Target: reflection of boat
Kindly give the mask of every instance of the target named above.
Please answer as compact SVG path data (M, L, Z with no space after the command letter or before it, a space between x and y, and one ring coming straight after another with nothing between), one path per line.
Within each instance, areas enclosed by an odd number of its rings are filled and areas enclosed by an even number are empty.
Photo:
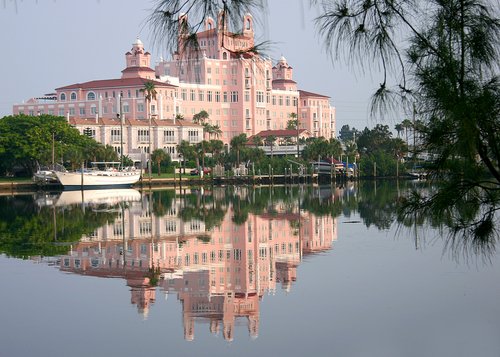
M106 188L129 187L140 180L140 171L136 171L135 168L130 168L122 170L117 170L116 168L108 167L102 170L96 169L86 170L75 172L67 172L55 171L58 179L65 189L87 189ZM115 164L113 163L93 163L96 164Z
M428 174L422 167L418 166L414 166L412 170L408 172L408 176L409 174L412 178L419 179L423 179L427 178Z
M137 202L141 200L141 193L134 189L116 189L114 190L96 190L74 191L63 191L57 200L56 206L64 206L77 204L96 205L115 205L121 202Z

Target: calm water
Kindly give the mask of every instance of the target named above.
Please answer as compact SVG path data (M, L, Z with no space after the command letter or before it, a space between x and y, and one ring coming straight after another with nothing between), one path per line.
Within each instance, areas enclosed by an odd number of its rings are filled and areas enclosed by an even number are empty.
M452 245L437 223L399 224L396 220L395 204L415 183L370 183L346 187L256 188L235 187L176 192L168 190L145 194L131 190L74 192L0 197L0 356L234 356L500 356L500 258L491 247L475 254L464 244Z

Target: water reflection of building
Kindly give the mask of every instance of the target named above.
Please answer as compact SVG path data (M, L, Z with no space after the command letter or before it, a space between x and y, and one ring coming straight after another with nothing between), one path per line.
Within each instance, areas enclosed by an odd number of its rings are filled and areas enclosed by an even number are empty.
M193 340L195 335L195 323L207 323L211 333L217 334L221 332L226 340L233 340L236 320L245 320L251 337L256 338L259 332L259 303L263 295L275 292L278 286L289 292L297 276L297 268L303 256L330 249L336 237L336 220L330 216L320 217L278 201L268 208L273 212L257 215L251 213L243 224L238 225L233 222L236 213L230 205L221 224L209 231L205 231L205 225L201 220L182 221L178 215L183 202L177 198L161 217L152 215L146 199L120 212L116 220L86 236L61 259L61 269L84 275L124 278L131 289L131 301L145 317L155 300L156 288L151 285L151 268L159 269L163 278L159 282L160 289L168 294L176 294L183 308L184 335L186 340Z

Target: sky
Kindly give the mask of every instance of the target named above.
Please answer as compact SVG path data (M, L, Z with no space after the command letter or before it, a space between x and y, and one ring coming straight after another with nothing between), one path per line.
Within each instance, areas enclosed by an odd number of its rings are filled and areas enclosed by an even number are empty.
M146 21L155 2L150 1L121 0L0 0L0 38L4 52L0 69L0 117L12 114L12 105L44 94L53 92L55 88L75 83L99 79L119 78L125 66L125 54L138 36L143 41L146 50L152 53L152 63L161 57L170 58L165 49L153 43L151 28ZM266 14L255 18L260 22L256 25L257 41L271 41L268 53L275 63L282 54L294 70L294 77L300 89L329 96L337 114L337 134L344 123L361 130L365 127L373 127L378 123L387 124L392 130L396 122L393 118L372 118L369 114L369 100L381 78L379 74L363 73L348 66L342 62L334 62L327 53L314 25L314 18L320 14L317 8L311 8L308 0L269 0Z

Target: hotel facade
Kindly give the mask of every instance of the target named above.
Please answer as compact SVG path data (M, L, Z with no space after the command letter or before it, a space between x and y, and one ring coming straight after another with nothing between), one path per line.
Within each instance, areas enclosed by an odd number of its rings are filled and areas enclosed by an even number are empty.
M264 131L285 129L292 113L297 115L300 128L309 131L313 137L333 138L335 134L335 108L330 105L330 97L299 89L293 78L293 69L283 56L274 64L271 59L245 50L254 46L253 18L247 14L243 19L243 30L238 35L221 30L211 18L206 19L204 31L198 33L199 48L194 56L184 56L181 38L177 50L172 55L170 60L160 60L153 69L151 65L151 54L145 50L143 43L138 38L132 45L132 49L125 54L126 66L120 78L89 81L56 88L55 92L38 98L32 98L24 103L13 105L13 114L37 115L44 114L64 116L73 126L104 144L111 145L120 153L121 128L123 127L124 154L137 161L149 151L150 134L152 151L161 147L168 152L174 160L178 160L176 146L183 140L195 144L209 137L203 131L203 127L192 122L193 116L204 110L209 114L208 123L220 127L222 134L217 138L228 144L234 136L244 133L249 137ZM143 91L146 82L153 82L157 95L148 103ZM185 120L178 120L180 114Z

